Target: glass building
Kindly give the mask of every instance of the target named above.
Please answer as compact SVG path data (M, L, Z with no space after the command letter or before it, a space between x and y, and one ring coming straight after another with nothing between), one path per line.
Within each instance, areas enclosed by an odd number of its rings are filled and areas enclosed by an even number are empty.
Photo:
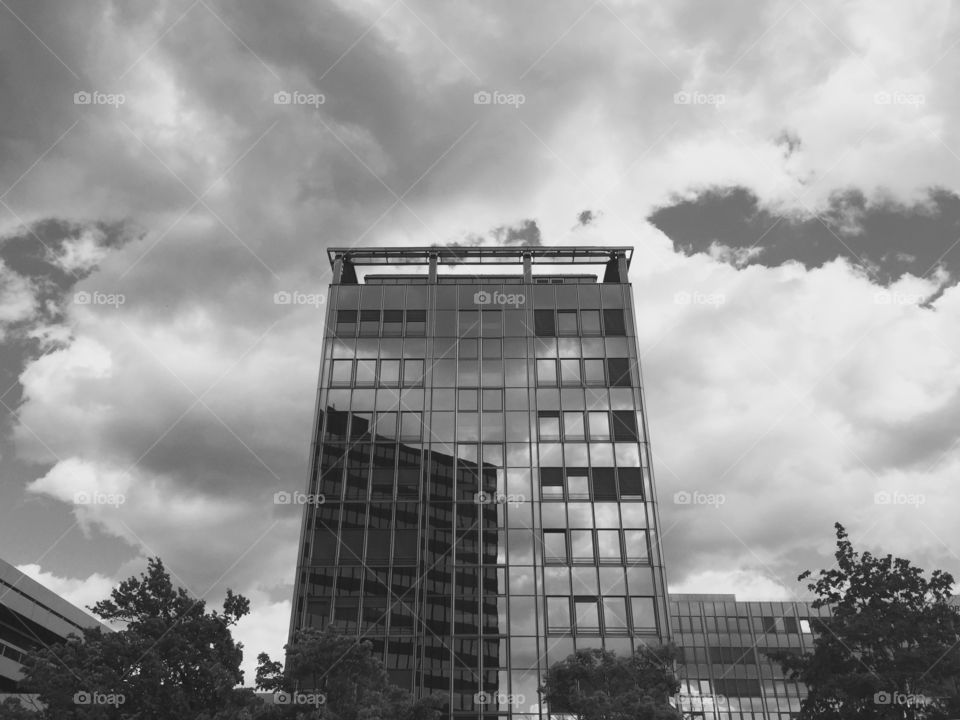
M708 720L788 720L797 715L807 691L802 683L785 679L779 663L770 659L764 651L788 649L798 653L812 652L816 618L829 616L828 608L817 609L805 602L777 602L737 601L733 594L670 594L673 640L684 650L685 664L680 670L681 684L678 706L692 718Z
M308 492L319 497L305 508L290 629L335 625L370 641L397 684L418 694L449 693L449 718L547 718L537 693L545 668L578 649L603 647L627 655L639 644L665 642L670 629L628 271L631 247L537 247L330 248L332 268ZM394 274L372 274L379 265Z

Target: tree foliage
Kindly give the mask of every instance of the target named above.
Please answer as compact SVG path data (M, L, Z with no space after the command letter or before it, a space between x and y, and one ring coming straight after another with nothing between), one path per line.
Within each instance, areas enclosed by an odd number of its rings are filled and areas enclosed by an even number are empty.
M70 720L129 718L139 720L242 717L243 707L254 708L259 703L252 694L234 690L241 681L242 646L233 640L230 628L250 610L248 600L228 590L221 612L208 612L203 601L192 598L181 588L175 588L160 558L151 558L146 574L128 579L112 590L110 597L89 608L99 618L122 625L118 632L103 632L100 627L85 630L82 638L73 635L64 642L27 654L20 691L37 694L44 710L31 717ZM0 709L0 718L16 718L11 704L9 712Z
M960 716L960 612L950 601L954 580L950 574L936 569L927 579L923 571L904 559L856 552L842 524L835 524L837 543L835 567L820 571L817 579L807 586L817 597L814 608L830 608L830 617L816 620L813 653L797 655L782 651L768 654L782 665L789 677L802 681L808 689L799 720L862 720L906 719L941 720ZM812 573L806 570L797 580L808 579Z
M598 649L582 650L551 666L544 677L543 697L552 715L572 716L578 720L679 720L683 717L668 701L679 691L680 685L673 668L680 654L672 645L656 649L642 648L629 657L617 657L615 653Z
M293 698L299 696L309 703L312 696L321 695L324 701L319 705L320 717L336 720L437 720L445 706L445 697L433 696L415 700L408 691L392 685L380 659L374 656L369 641L358 642L355 636L341 634L334 626L322 631L310 628L299 631L291 644L286 646L286 668L263 653L259 654L256 682L259 689L288 695ZM294 713L297 709L291 704L287 712ZM281 717L295 717L291 713Z

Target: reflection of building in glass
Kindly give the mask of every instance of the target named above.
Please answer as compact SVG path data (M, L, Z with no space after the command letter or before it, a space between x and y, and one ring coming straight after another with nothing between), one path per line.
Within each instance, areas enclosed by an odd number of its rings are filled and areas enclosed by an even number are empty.
M537 689L546 666L581 648L605 647L626 655L640 642L659 643L669 634L657 516L639 374L630 285L626 276L630 248L511 248L331 249L333 265L309 492L325 495L324 504L306 506L291 629L332 623L370 640L383 657L394 681L419 693L439 691L451 694L451 718L540 717ZM439 265L516 264L515 275L438 275ZM424 264L426 275L359 276L364 265ZM546 263L577 265L604 275L532 273Z
M816 618L829 615L826 609L816 609L804 602L778 602L736 601L735 596L727 594L705 595L670 594L670 610L674 641L684 650L685 664L681 671L682 683L678 706L693 718L733 720L786 720L795 716L806 693L803 684L785 679L779 664L769 659L764 651L790 649L797 652L812 652Z

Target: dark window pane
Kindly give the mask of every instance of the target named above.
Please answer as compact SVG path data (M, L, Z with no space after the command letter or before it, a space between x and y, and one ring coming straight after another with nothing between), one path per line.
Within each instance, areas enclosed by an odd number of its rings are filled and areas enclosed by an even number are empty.
M605 309L603 312L604 334L608 336L622 336L626 334L625 329L625 321L624 314L622 309Z
M614 440L638 440L637 433L636 416L633 411L619 410L612 411L613 421L613 436Z
M631 382L630 365L629 358L607 358L608 381L610 386L630 386Z
M615 474L613 468L593 468L593 491L595 500L613 500L617 499Z
M534 310L535 332L535 336L556 336L555 310Z
M641 468L620 468L617 470L621 496L626 497L643 497L643 487L642 472Z

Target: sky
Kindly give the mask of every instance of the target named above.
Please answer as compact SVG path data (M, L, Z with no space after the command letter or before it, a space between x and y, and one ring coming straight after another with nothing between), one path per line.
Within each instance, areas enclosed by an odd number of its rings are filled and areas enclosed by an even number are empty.
M0 555L79 606L92 604L159 555L178 584L217 607L228 587L251 598L252 613L237 629L250 682L257 652L280 656L289 618L300 513L272 502L274 492L304 488L324 316L323 303L276 304L276 292L322 295L330 280L326 246L537 243L634 246L631 274L668 578L673 592L736 592L739 598L790 600L807 595L798 573L832 565L833 523L842 522L859 548L908 557L923 568L960 572L960 541L951 502L960 464L960 98L956 95L960 18L949 3L771 2L424 2L410 0L281 4L204 0L59 3L42 0L0 1Z

